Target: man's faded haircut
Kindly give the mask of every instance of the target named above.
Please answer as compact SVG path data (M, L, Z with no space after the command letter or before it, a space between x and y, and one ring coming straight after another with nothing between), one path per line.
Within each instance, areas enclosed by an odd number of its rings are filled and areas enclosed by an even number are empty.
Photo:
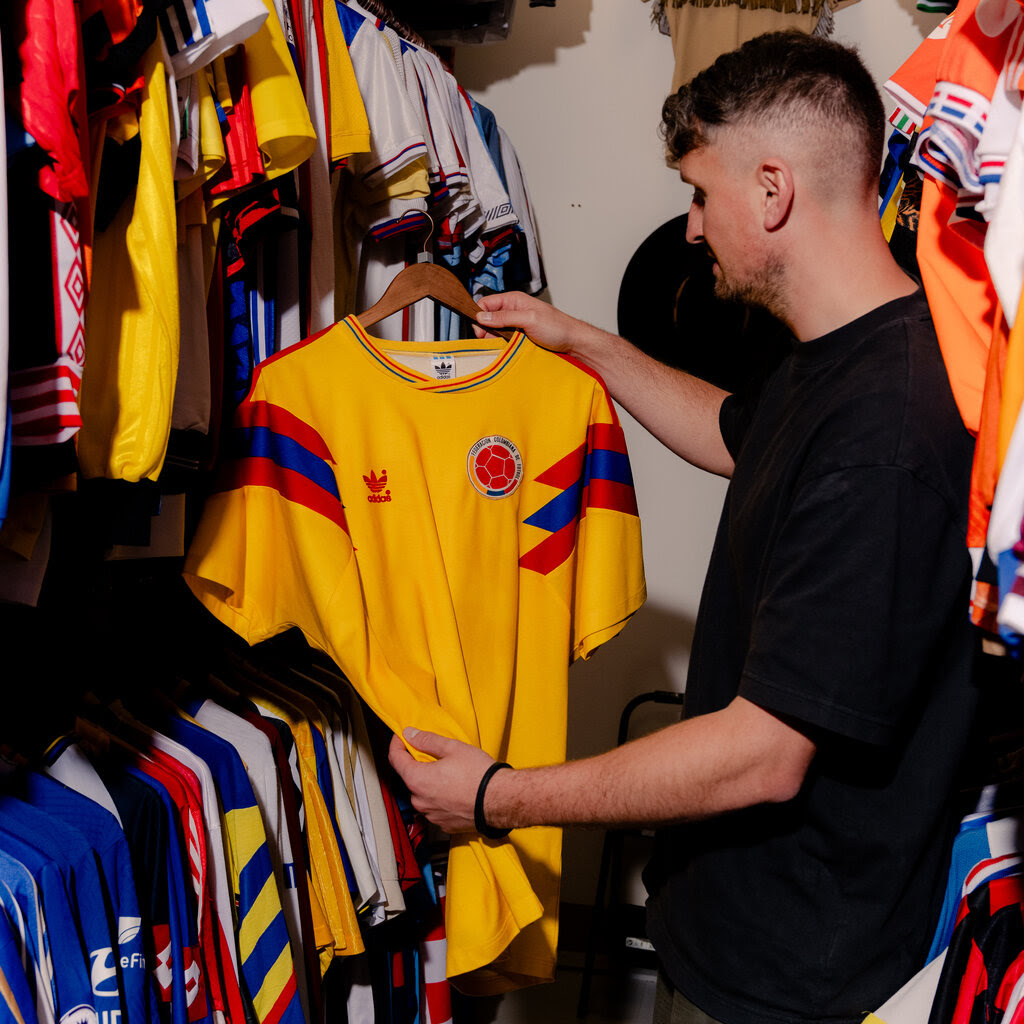
M838 43L794 30L764 34L721 56L666 100L663 107L661 132L674 162L711 142L716 129L729 126L757 126L816 130L822 150L822 163L833 164L831 157L846 161L851 172L860 171L865 184L877 178L881 163L885 118L882 102L875 84L856 52Z

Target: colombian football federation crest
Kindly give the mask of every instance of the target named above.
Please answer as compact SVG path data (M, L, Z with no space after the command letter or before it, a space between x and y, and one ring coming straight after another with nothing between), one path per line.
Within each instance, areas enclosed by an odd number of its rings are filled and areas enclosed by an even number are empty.
M467 464L467 472L474 487L483 495L493 498L502 498L511 495L518 488L523 475L522 456L512 441L500 435L491 435L480 439L470 448Z

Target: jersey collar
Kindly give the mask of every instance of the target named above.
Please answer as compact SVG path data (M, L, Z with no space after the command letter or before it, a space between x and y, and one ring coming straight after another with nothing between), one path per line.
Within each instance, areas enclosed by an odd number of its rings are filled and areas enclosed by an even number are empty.
M481 388L492 382L513 363L527 340L522 331L516 331L507 344L498 339L469 339L428 343L396 341L381 341L370 337L354 315L350 315L341 322L369 359L383 372L417 390L442 394L457 393ZM441 381L412 369L389 356L383 348L393 351L418 352L431 351L443 354L476 353L494 351L496 358L480 371L446 381Z

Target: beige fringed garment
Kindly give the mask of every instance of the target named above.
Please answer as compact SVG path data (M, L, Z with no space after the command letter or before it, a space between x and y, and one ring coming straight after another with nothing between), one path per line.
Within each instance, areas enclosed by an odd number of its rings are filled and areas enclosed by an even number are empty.
M671 87L672 93L721 55L734 49L746 41L765 32L796 29L810 33L828 34L831 30L832 13L858 0L742 0L666 0L656 6L655 17L663 10L671 35L675 64Z

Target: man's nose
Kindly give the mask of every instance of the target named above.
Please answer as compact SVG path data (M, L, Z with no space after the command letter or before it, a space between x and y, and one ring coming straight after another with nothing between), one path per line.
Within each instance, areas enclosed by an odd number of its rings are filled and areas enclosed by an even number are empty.
M703 224L702 211L698 203L693 202L690 207L687 220L686 233L686 239L688 243L693 244L703 240Z

